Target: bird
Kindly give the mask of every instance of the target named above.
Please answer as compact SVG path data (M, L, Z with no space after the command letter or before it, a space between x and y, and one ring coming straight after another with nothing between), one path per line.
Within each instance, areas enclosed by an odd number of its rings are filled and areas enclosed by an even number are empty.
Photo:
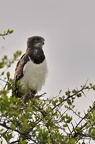
M25 54L23 54L17 64L15 69L14 80L14 85L13 92L16 97L21 97L22 94L26 94L31 93L32 95L36 95L42 88L45 83L47 77L48 71L47 63L45 55L43 49L43 47L45 40L43 37L39 36L32 36L27 39L27 48Z

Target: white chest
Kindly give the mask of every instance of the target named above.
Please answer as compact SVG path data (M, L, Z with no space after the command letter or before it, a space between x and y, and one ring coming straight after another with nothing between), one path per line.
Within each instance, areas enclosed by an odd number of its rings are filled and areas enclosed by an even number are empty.
M37 92L41 90L43 85L44 85L47 75L48 72L46 60L44 60L43 63L39 64L35 64L31 61L28 62L25 66L23 72L24 75L21 80L20 80L24 87L24 89L29 90L36 90Z

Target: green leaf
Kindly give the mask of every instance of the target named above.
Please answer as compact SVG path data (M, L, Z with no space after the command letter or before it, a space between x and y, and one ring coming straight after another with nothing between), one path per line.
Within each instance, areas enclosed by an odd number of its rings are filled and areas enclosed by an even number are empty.
M17 51L12 55L14 56L14 60L15 60L20 56L22 52L21 51Z
M4 75L4 71L0 74L3 75Z
M95 129L92 129L91 131L91 135L95 137Z
M77 91L75 88L73 91L72 89L72 93L76 93Z
M58 103L58 99L54 100L53 99L52 103L54 106Z
M75 129L78 133L79 132L81 131L80 127L76 127Z
M27 144L26 140L23 140L21 137L20 139L20 144Z
M78 112L78 115L80 115L80 112Z
M69 140L69 144L75 144L76 140L72 138Z
M80 94L79 92L77 95L78 98L82 96L81 92Z
M67 103L70 105L72 105L72 103L71 99L67 99Z
M70 92L71 93L69 90L64 93L68 96L70 96Z
M10 72L7 72L7 78L9 81L10 76Z
M6 33L9 34L13 33L13 30L8 29Z
M93 89L95 92L95 86L94 84Z
M4 67L4 63L0 62L0 69Z

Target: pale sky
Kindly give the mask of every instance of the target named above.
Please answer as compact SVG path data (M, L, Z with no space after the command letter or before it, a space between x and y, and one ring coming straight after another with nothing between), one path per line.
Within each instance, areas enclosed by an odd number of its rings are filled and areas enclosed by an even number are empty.
M62 88L63 94L68 88L71 89L78 87L83 84L88 80L94 84L95 82L95 65L94 67L95 61L95 0L0 0L0 33L9 28L14 30L14 33L11 35L6 37L6 41L0 38L0 47L5 46L4 50L1 55L7 54L12 58L12 53L18 50L25 52L27 38L35 35L39 35L45 38L44 50L47 60L49 72L48 78L46 83L41 92L47 92L47 96L53 96L57 95ZM93 96L89 96L89 98L84 98L76 102L77 105L83 109L89 106L89 102L92 102L94 98L95 93ZM12 70L12 76L14 73L14 66Z
M18 50L25 52L27 38L35 35L39 35L45 38L44 50L47 60L48 64L49 74L45 85L42 91L46 91L50 95L56 95L62 88L63 92L69 88L71 89L79 86L83 84L87 81L95 83L95 69L94 65L95 57L95 0L77 0L79 1L73 0L47 0L49 1L43 0L15 0L0 0L0 33L9 28L14 30L14 33L11 35L6 37L6 41L0 38L0 47L4 46L4 51L1 53L7 54L12 58L12 53ZM14 67L12 70L12 76L14 73Z

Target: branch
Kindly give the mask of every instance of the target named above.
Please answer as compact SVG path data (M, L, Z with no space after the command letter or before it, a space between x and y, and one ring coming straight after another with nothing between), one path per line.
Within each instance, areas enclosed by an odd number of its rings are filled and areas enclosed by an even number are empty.
M0 37L1 35L4 40L5 40L5 36L9 35L9 34L13 33L13 30L8 29L7 31L4 31L4 33L0 33Z
M15 144L21 140L17 140L15 141L14 141L8 144Z
M79 135L81 136L79 139L84 136L85 137L89 137L90 139L91 135L85 134L82 133L84 132L79 133L81 132L76 132L76 128L81 124L84 119L85 121L85 118L87 118L90 112L94 109L95 109L95 106L93 106L84 116L77 124L74 128L73 126L73 129L71 133L72 134L74 130L75 132L75 134L73 136L74 138ZM80 128L80 130L84 130L82 129L88 124L87 120Z
M89 89L87 90L94 88L92 86L90 87L86 87L86 85L84 85L81 89L75 92L74 94L67 96L68 97L64 99L53 107L52 110L53 110L57 107L58 107L64 102L71 98L72 98L77 95L77 94L81 92L82 93L84 94L83 90Z
M0 122L0 126L1 126L9 130L12 130L12 128L8 126L7 126L5 122L1 123ZM16 132L20 134L23 134L19 131L17 130L13 130Z

